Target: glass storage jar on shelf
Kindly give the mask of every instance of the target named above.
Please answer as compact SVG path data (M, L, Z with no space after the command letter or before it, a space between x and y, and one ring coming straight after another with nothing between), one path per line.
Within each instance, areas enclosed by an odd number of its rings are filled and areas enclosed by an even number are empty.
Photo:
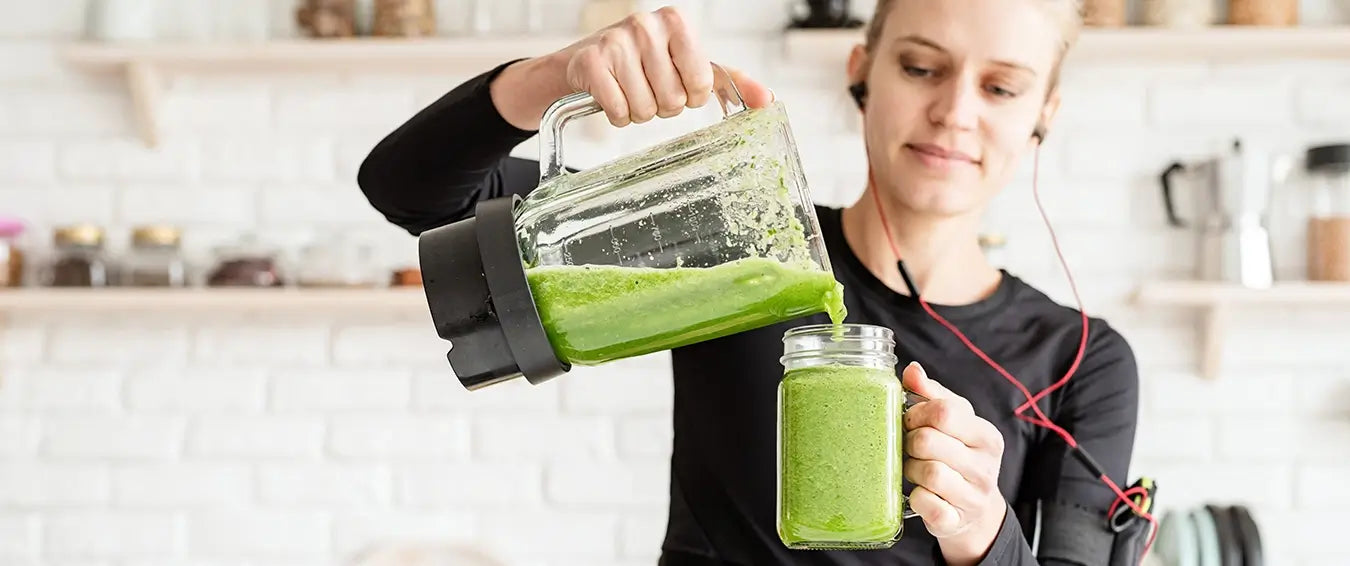
M215 264L207 278L207 285L214 287L278 287L284 285L277 250L264 245L253 235L245 235L233 244L218 247L213 250Z
M1120 27L1127 24L1127 0L1087 0L1082 4L1083 24L1088 27Z
M831 549L864 550L892 547L903 535L903 520L913 516L904 494L903 418L906 407L925 400L904 390L897 374L893 332L885 327L861 324L799 326L785 332L783 339L783 377L778 387L777 434L778 473L776 526L781 541L789 548L817 550Z
M1350 145L1334 144L1309 148L1305 153L1304 164L1311 204L1307 228L1308 262L1308 278L1315 281L1350 281Z
M1299 0L1229 0L1228 23L1232 25L1257 26L1272 26L1276 27L1295 26L1299 24Z
M1195 29L1211 26L1216 18L1214 8L1210 0L1143 0L1142 13L1142 20L1144 24L1149 26L1185 29Z
M120 269L122 285L136 287L184 287L188 285L188 268L180 249L181 231L174 226L143 226L133 229L131 246L121 263Z
M294 276L297 285L302 287L357 288L373 288L388 285L387 271L378 267L375 261L374 249L370 244L351 242L339 238L307 245L302 251Z
M103 287L110 284L112 269L104 251L104 231L101 227L90 224L78 224L56 228L53 233L54 253L52 260L47 266L41 279L44 286L57 287Z
M471 389L523 375L533 384L562 374L573 365L595 365L687 345L815 313L842 313L841 289L833 274L782 102L747 110L728 75L716 66L713 89L725 115L718 123L578 173L565 172L560 133L567 122L602 110L586 92L568 95L547 109L540 128L541 184L524 199L500 198L479 202L474 218L424 232L418 239L423 284L438 334L451 342L450 361L462 383Z

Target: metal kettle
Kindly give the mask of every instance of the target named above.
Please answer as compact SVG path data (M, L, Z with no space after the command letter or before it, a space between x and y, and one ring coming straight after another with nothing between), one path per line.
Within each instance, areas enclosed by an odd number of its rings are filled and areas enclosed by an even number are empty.
M1191 231L1196 249L1196 277L1200 280L1235 284L1251 288L1267 288L1273 283L1274 275L1268 221L1269 198L1272 179L1268 160L1243 149L1241 140L1235 140L1228 151L1208 159L1189 162L1174 161L1160 175L1163 201L1170 226ZM1192 212L1185 219L1178 212L1178 196L1183 190L1189 198L1180 202L1188 205Z

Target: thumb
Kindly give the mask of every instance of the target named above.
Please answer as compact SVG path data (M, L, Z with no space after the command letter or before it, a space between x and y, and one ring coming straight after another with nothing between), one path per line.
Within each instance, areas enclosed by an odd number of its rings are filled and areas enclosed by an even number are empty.
M958 397L938 382L929 378L925 370L917 361L912 361L902 372L902 384L906 390L929 399L941 399Z
M767 106L775 100L775 95L768 87L738 69L723 65L742 97L747 107L752 108L761 108Z

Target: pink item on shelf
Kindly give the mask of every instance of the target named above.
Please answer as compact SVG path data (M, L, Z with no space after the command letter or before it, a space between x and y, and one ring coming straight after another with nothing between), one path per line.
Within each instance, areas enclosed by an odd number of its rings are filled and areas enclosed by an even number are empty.
M0 237L5 237L7 238L19 236L25 229L26 225L20 219L12 217L0 216Z

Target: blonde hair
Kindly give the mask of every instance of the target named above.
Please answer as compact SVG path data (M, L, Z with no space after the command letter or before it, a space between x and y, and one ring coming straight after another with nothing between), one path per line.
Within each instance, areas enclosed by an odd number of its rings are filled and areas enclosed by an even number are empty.
M1076 42L1083 24L1082 7L1082 0L1039 0L1061 31L1061 49L1049 82L1052 87L1057 84L1061 64L1068 51ZM869 55L873 53L883 31L886 19L895 4L895 0L877 0L875 10L866 30L865 45Z

